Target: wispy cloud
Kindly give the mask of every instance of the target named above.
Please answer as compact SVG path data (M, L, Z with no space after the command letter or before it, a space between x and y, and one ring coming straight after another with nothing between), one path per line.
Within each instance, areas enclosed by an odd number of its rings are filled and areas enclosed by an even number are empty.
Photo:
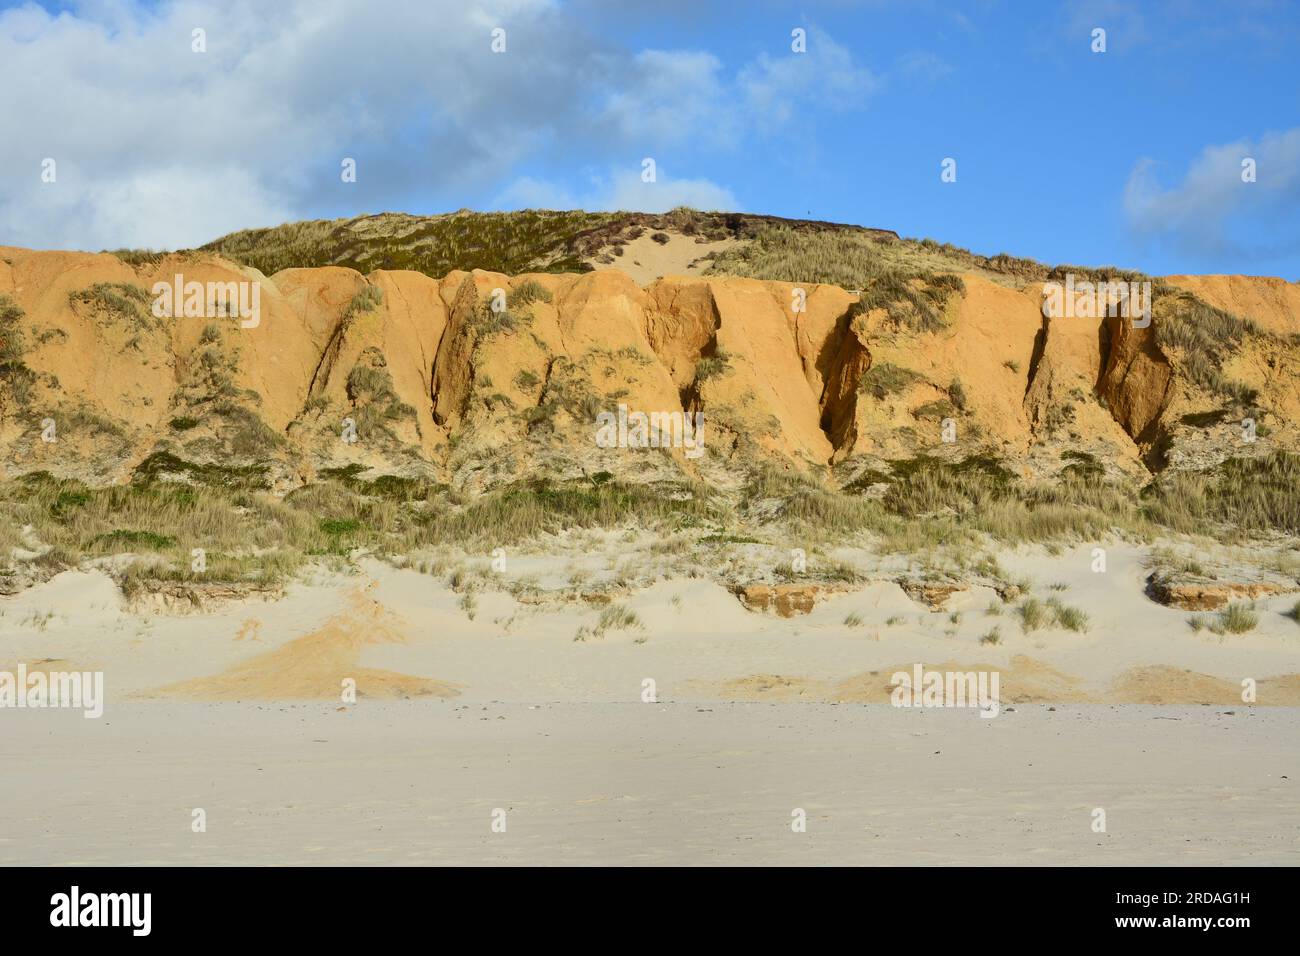
M1178 250L1203 255L1262 255L1295 249L1300 242L1300 127L1280 132L1269 132L1255 141L1242 141L1206 147L1189 167L1181 182L1168 188L1158 181L1158 163L1147 157L1138 162L1128 178L1123 207L1130 227L1139 238L1168 243ZM1254 160L1256 182L1243 182L1243 160ZM1254 235L1243 236L1238 228L1247 217L1256 228Z
M934 53L922 51L914 51L899 56L896 61L896 70L904 78L913 82L936 82L950 76L954 71L953 66Z
M711 52L648 50L638 53L632 60L625 84L609 93L605 99L602 118L627 141L667 146L695 136L713 145L735 141L743 118L727 108L729 93L724 79L722 62Z
M770 130L796 119L800 110L812 103L842 110L860 108L879 89L880 81L870 70L858 63L847 48L837 43L821 30L811 26L808 30L806 52L777 57L764 53L740 72L737 83L740 101L747 106L747 115L762 128Z
M706 210L744 211L741 203L728 189L706 179L673 179L658 169L655 182L645 182L637 170L611 170L606 174L592 178L587 188L575 192L563 184L531 177L520 177L500 193L491 205L497 209L542 208L558 209L579 208L608 211L662 212L683 205Z
M1084 45L1089 44L1093 29L1100 28L1106 30L1106 48L1108 53L1124 53L1146 43L1150 38L1142 5L1128 0L1070 0L1065 7L1065 14L1061 31L1073 41Z

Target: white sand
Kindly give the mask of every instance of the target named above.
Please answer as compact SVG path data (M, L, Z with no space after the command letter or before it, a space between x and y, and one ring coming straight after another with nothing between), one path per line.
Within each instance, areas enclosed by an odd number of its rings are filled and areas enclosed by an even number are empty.
M1093 616L1089 632L1022 632L1010 616L985 617L991 591L954 595L957 625L885 581L827 600L807 616L786 620L747 611L725 589L704 580L667 580L623 598L642 626L575 643L578 627L595 625L598 607L523 605L503 591L482 591L473 622L442 580L365 561L361 573L294 585L280 603L247 603L204 616L140 618L127 612L112 582L98 572L69 573L0 603L0 669L54 659L48 668L104 670L108 699L102 720L84 720L79 712L0 710L6 773L0 797L0 863L548 863L1300 863L1300 707L1272 705L1286 685L1268 680L1300 671L1300 627L1282 614L1295 597L1262 600L1257 630L1224 638L1187 628L1188 613L1159 606L1142 595L1142 551L1115 546L1106 575L1092 575L1088 552L1004 554L1002 564ZM877 700L895 665L982 662L1047 690L1020 700L1096 700L1104 703L1016 704L991 721L970 710L900 710L879 704L818 702ZM1168 706L1116 705L1123 676L1150 664L1166 668L1150 686ZM337 698L338 673L356 674L362 699L346 706ZM1262 681L1259 704L1241 704L1237 687L1244 676ZM328 699L290 701L320 673ZM208 811L207 833L189 830L194 807ZM791 833L790 813L807 810L808 833ZM490 813L507 809L507 833L492 834ZM996 624L1005 643L983 647L978 637ZM659 703L639 702L645 679L655 681ZM1096 806L1108 812L1107 833L1090 829ZM538 570L522 555L510 565L516 576ZM382 699L427 693L457 693L450 698ZM862 615L861 627L844 626L849 611ZM1184 670L1206 677L1185 687ZM1209 694L1214 706L1184 706Z
M1126 671L1145 665L1170 665L1235 683L1300 672L1300 627L1284 614L1297 600L1290 594L1258 601L1260 624L1250 633L1222 637L1188 628L1189 612L1157 605L1142 593L1146 573L1140 548L1112 546L1107 574L1092 574L1088 549L1050 556L1005 554L1000 558L1009 571L1032 578L1039 597L1055 596L1088 612L1092 624L1083 635L1055 628L1024 634L1008 608L999 616L985 616L994 592L980 588L955 594L940 613L912 600L892 581L874 584L820 602L812 613L787 620L748 611L722 586L703 580L667 580L618 601L638 614L643 627L580 644L572 640L582 625L594 625L601 608L578 603L544 606L522 604L502 590L480 592L473 622L443 580L365 560L358 575L319 575L315 583L294 585L280 603L249 602L203 616L139 617L127 612L112 581L98 572L70 572L12 598L0 599L0 665L50 658L105 671L113 700L195 677L214 675L320 628L362 590L396 617L406 642L369 644L360 651L359 665L462 684L465 699L616 701L636 700L643 677L655 678L662 699L710 699L708 684L765 674L834 681L906 662L971 661L1005 668L1021 655L1080 679L1082 687L1105 700L1109 684ZM982 646L978 639L996 625L1003 639L997 647ZM533 573L529 558L512 562L510 577ZM850 611L863 617L860 628L843 625ZM238 638L252 620L256 636ZM30 622L50 614L41 627Z
M679 234L670 234L667 243L660 243L650 238L656 231L648 230L639 237L626 243L621 256L617 256L612 264L601 263L591 259L585 260L594 270L615 269L625 272L638 284L645 285L666 276L702 275L711 263L705 260L705 256L726 251L737 244L737 240L731 238L697 243L695 238Z
M1300 864L1300 757L1297 712L1275 708L1226 716L1212 708L1020 706L992 721L968 711L905 711L883 706L795 704L504 704L415 701L368 703L341 712L328 705L136 703L97 723L69 713L20 715L7 739L0 862L33 864L724 863L860 864ZM207 833L191 833L191 810L207 811ZM807 833L791 832L793 809L807 811ZM505 809L506 833L491 832L493 809ZM1092 812L1106 810L1106 833L1092 832Z

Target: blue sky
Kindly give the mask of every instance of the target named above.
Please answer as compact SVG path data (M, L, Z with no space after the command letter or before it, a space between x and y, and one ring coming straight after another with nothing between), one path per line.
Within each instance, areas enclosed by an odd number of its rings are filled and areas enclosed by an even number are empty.
M531 206L662 209L682 204L876 225L971 248L1079 264L1121 264L1155 273L1238 272L1300 276L1300 4L1260 0L1198 3L1191 0L931 3L927 0L807 3L611 2L326 0L152 2L100 0L88 3L0 4L0 130L0 244L69 248L192 246L236 228L388 210L418 213ZM340 181L344 157L357 160L357 182ZM957 182L941 182L943 159L956 159ZM505 29L506 52L491 51L491 30ZM1106 29L1106 52L1091 51L1093 29ZM806 30L806 53L791 51L794 28ZM56 160L56 182L41 182L42 161ZM655 183L641 182L642 160L658 165ZM1256 182L1242 182L1241 161L1255 160ZM206 52L193 50L193 29L205 30Z

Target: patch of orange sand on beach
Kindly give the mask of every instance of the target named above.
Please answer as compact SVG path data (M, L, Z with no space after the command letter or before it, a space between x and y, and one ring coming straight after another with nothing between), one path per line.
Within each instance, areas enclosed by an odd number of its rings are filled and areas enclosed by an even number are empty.
M1158 704L1187 704L1242 705L1242 687L1239 681L1218 678L1167 665L1153 665L1131 669L1119 677L1112 686L1109 697L1112 702ZM1255 706L1300 706L1300 675L1291 674L1258 680Z
M145 696L162 696L206 700L341 699L343 680L355 679L357 697L392 698L421 696L454 697L460 693L458 684L359 666L361 652L367 645L406 642L405 622L369 595L375 584L352 591L347 598L347 606L317 629L275 649L240 662L214 676L190 679L159 688Z
M1241 683L1166 665L1136 667L1125 672L1099 692L1086 687L1081 679L1067 674L1025 655L1016 655L1007 667L984 663L950 661L924 664L926 671L998 671L1001 703L1110 703L1242 705ZM912 673L913 663L878 668L840 680L769 674L756 674L715 682L692 682L692 688L726 700L753 701L793 701L861 703L888 703L892 689L891 678L897 671ZM1256 706L1300 706L1300 673L1258 680Z

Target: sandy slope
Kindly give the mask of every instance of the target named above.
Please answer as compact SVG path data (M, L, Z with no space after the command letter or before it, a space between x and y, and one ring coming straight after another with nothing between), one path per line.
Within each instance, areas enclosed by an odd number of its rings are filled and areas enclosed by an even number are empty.
M828 598L807 615L788 619L749 612L721 585L703 580L666 580L618 601L637 614L642 626L581 643L573 640L582 626L594 627L601 607L581 603L523 604L504 590L483 590L472 621L443 580L367 560L356 575L327 575L294 586L280 603L247 603L202 616L140 617L126 611L111 580L97 572L69 572L0 603L6 634L0 646L0 667L53 659L49 667L103 669L111 706L135 698L175 697L204 700L336 699L342 677L355 678L362 697L438 695L531 702L636 700L643 677L654 677L662 700L775 699L886 701L889 674L914 663L997 667L1003 674L1003 699L1014 702L1189 703L1239 704L1242 679L1257 681L1260 706L1300 705L1300 627L1284 614L1296 603L1294 594L1260 600L1260 626L1247 634L1221 637L1188 628L1189 612L1158 605L1143 594L1145 550L1115 544L1106 574L1092 574L1087 547L1050 557L1037 549L999 556L1010 574L1030 577L1040 597L1057 596L1091 615L1090 629L1082 634L1055 629L1023 633L1007 608L999 617L985 614L995 592L978 587L953 595L941 612L916 602L889 580ZM553 556L520 556L506 579L560 566ZM996 626L1003 640L995 647L979 639ZM843 624L850 612L863 619L857 628Z
M325 468L359 464L388 474L429 473L472 491L536 474L540 463L566 477L601 471L643 479L644 458L592 442L595 409L707 414L711 454L697 463L677 455L674 467L724 488L753 455L798 468L937 452L1001 456L1025 478L1050 477L1062 468L1061 452L1084 453L1145 479L1144 458L1166 438L1174 460L1214 464L1227 455L1297 448L1300 405L1293 336L1300 327L1300 293L1294 283L1246 277L1176 277L1178 282L1251 318L1263 331L1223 358L1229 378L1257 391L1268 420L1252 450L1241 448L1222 394L1208 392L1187 356L1160 346L1153 331L1095 315L1044 320L1039 285L1012 289L970 272L933 327L878 306L858 313L859 295L836 286L705 275L703 256L727 247L678 236L661 245L646 232L592 273L519 275L454 271L438 279L410 271L290 268L268 277L211 254L178 255L134 269L113 255L0 249L0 295L12 301L27 385L0 390L0 478L44 470L96 484L124 480L155 452L192 462L268 466L271 485L287 492ZM257 286L260 305L253 327L200 315L162 320L151 316L154 283L179 276L187 282ZM58 443L42 441L36 425L49 415L58 426ZM361 423L357 442L338 441L345 417ZM956 449L944 441L943 419L959 423ZM860 388L872 369L882 379L871 389Z
M636 282L642 286L670 275L701 275L711 262L704 258L711 254L723 252L736 245L737 240L725 239L698 243L694 238L677 234L667 234L667 242L657 242L650 237L654 234L647 232L634 240L628 241L622 248L622 252L611 265L591 258L585 261L595 269L617 269L627 274Z

